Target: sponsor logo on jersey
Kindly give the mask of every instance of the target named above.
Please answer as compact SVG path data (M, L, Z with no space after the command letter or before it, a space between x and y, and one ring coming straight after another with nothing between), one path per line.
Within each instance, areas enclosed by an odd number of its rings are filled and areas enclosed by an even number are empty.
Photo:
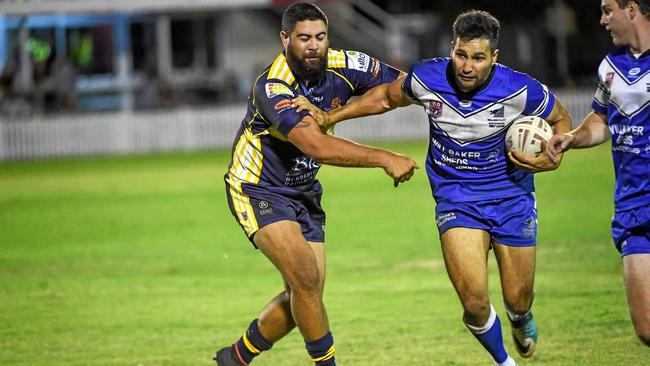
M638 67L637 67L630 69L628 72L628 76L637 76L641 71L642 70Z
M496 108L489 111L490 117L488 117L488 126L491 128L501 128L505 126L505 108L502 104L501 106Z
M431 117L435 119L441 116L443 111L443 103L440 101L430 101L429 106L430 113Z
M624 134L620 134L622 135L619 135L616 141L616 145L633 145L634 141L634 139L632 135Z
M277 110L282 110L288 108L292 106L292 101L288 99L285 99L275 104L274 109Z
M488 127L493 128L503 128L506 124L505 109L506 109L504 105L498 104L495 108L490 110L490 117L488 117Z
M293 97L294 95L293 91L288 87L285 85L281 83L274 83L270 82L272 83L267 83L265 84L265 88L266 94L268 98L272 98L279 95L287 95Z
M370 65L370 57L364 53L360 52L352 51L346 51L347 56L348 60L348 68L351 69L360 71L367 72Z
M372 65L371 69L372 77L374 78L378 77L379 74L381 69L381 64L379 60L375 58L372 58Z
M459 107L462 108L471 108L472 104L472 101L470 100L460 100L459 103Z
M498 162L499 154L500 153L499 149L497 149L492 151L491 151L488 156L487 160L494 163Z
M611 87L614 77L615 73L613 72L608 72L606 75L605 84L609 87Z
M505 113L504 112L504 107L502 104L501 107L495 108L497 109L490 110L490 113L493 118L504 118Z
M290 187L297 186L309 183L314 179L322 163L312 160L310 157L304 156L303 157L294 158L294 166L290 169L285 177L285 185Z

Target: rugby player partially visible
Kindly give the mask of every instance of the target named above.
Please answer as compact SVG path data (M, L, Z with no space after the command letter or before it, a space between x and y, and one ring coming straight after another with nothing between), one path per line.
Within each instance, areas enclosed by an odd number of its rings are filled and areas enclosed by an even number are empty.
M598 69L598 87L592 104L593 112L586 116L581 125L569 133L552 137L547 147L547 154L553 159L568 149L593 147L611 139L614 168L616 178L614 198L615 210L611 228L614 244L622 256L625 287L631 316L637 336L645 345L650 346L650 0L601 0L602 17L599 22L610 32L617 49L605 57Z

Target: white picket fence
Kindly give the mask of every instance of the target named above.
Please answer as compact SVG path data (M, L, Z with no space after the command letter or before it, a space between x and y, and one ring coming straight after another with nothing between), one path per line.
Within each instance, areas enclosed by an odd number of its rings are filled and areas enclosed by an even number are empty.
M30 121L0 121L0 161L25 160L99 154L105 155L146 153L179 150L191 150L229 147L246 111L245 105L215 108L183 109L149 112L119 112L88 115L84 114L38 118ZM428 135L428 123L420 106L399 109L383 115L364 118L360 121L348 121L337 126L335 134L356 140L374 141L389 140L426 139ZM574 118L574 124L578 124L589 111L593 94L592 90L561 91L556 94Z

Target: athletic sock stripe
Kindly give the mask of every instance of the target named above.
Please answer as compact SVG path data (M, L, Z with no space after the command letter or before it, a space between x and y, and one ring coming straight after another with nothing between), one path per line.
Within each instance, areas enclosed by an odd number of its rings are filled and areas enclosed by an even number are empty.
M244 344L251 353L258 354L262 352L256 348L249 340L246 333L244 333L242 337Z
M335 347L333 345L327 352L324 356L313 358L312 359L313 362L318 362L325 361L331 359L334 355L335 351Z
M243 359L239 351L236 342L234 345L235 352L238 359L243 365L244 366L249 366Z

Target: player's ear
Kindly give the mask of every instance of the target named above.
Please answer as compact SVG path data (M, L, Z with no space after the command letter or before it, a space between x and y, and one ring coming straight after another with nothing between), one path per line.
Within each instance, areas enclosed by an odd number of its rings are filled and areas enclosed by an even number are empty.
M639 9L638 10L638 5L636 2L632 1L628 1L625 8L625 11L627 15L630 20L633 20L635 16L636 16Z
M492 53L492 65L494 65L497 61L499 53L499 49L495 49Z
M289 36L285 31L281 31L280 34L280 38L285 49L288 47L289 40Z

